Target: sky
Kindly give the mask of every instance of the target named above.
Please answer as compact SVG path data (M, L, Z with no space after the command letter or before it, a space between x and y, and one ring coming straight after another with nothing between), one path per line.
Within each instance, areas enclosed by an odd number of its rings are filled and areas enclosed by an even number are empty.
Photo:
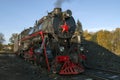
M56 6L55 4L57 0L0 0L0 33L3 33L6 41L4 42L7 43L9 42L9 38L11 37L12 33L19 33L23 30L30 27L34 26L35 20L38 20L44 16L48 15L47 14L47 12L51 12ZM120 26L120 0L63 0L60 1L64 3L61 4L62 11L69 9L72 11L72 16L74 17L75 21L80 20L81 24L82 22L83 30L87 30L91 32L93 32L98 31L102 29L107 30L115 30L115 28L119 28Z

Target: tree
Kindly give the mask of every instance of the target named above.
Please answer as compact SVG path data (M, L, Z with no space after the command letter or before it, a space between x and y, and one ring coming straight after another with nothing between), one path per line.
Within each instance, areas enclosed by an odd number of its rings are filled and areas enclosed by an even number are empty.
M112 40L113 38L113 49L112 47L113 51L113 52L118 53L119 53L120 56L120 28L116 28L116 29L113 33Z
M4 36L1 32L0 34L0 44L1 44L5 41Z
M82 36L83 31L81 22L78 20L77 23L77 28L76 28L81 34Z
M87 40L91 40L92 36L86 29L83 33L84 38Z
M100 30L99 32L98 30L97 37L97 43L102 46L106 48L107 49L111 50L112 42L111 44L112 39L111 41L111 34L112 36L111 32L110 32L106 30Z
M4 36L1 32L0 34L0 51L2 49L2 45L4 41L5 41Z
M118 55L120 55L120 28L115 28L117 29L112 31L102 30L98 31L94 33L95 32L91 33L87 31L88 30L85 30L83 36L84 34L85 39L88 40L95 42L105 48Z
M95 42L96 44L97 42L97 32L93 33L91 33L92 37L91 36L91 41Z
M13 33L9 40L13 45L15 40L18 36L18 34L17 33Z

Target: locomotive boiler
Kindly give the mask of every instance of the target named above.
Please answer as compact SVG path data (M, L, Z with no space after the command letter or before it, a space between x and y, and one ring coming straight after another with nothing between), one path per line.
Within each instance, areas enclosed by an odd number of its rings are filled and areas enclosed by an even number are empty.
M78 74L84 72L84 68L82 64L82 60L83 61L87 58L81 53L82 51L81 52L82 45L81 47L82 38L82 34L81 25L76 23L72 15L72 11L70 10L62 11L62 9L60 8L54 8L54 10L48 13L48 15L44 17L37 21L33 27L30 27L22 31L19 35L17 39L18 39L18 47L17 54L26 60L31 61L32 61L38 65L47 69L51 72L65 75L70 74Z

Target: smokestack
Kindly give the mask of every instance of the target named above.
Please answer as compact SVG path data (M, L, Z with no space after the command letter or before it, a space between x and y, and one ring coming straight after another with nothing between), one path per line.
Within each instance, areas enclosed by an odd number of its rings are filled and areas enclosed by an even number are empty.
M68 2L70 0L57 0L55 3L55 7L60 8L61 8L62 4L67 1Z
M58 15L59 14L63 11L62 10L61 8L54 8L53 12L54 10L54 14Z

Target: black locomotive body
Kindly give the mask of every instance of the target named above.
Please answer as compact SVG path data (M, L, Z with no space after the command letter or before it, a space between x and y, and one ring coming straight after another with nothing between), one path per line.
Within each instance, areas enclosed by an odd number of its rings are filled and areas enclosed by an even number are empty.
M69 10L62 12L61 8L55 8L55 9L46 16L45 16L35 23L34 27L29 27L31 28L26 29L19 34L18 39L18 45L19 47L17 53L26 60L32 61L38 65L39 65L48 69L48 71L52 71L53 73L66 74L78 74L82 72L84 72L84 68L82 64L81 63L84 59L85 61L85 57L82 53L81 55L80 47L81 49L80 43L81 45L81 32L78 28L82 26L76 25L74 18L72 16L72 12Z

